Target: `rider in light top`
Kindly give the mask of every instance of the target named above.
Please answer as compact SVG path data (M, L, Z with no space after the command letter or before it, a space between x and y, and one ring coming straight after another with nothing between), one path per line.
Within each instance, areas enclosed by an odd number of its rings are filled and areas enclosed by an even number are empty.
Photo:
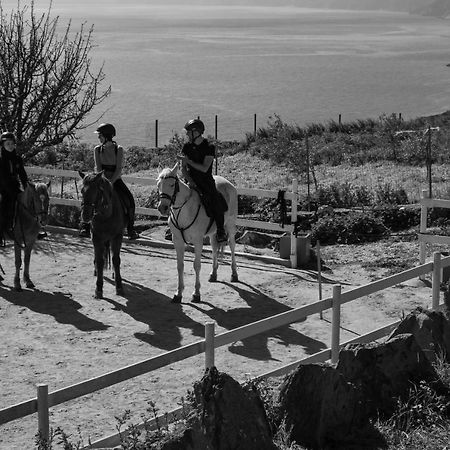
M106 123L102 123L96 130L100 144L94 148L94 154L95 172L99 172L104 171L104 175L110 180L125 206L127 211L128 221L127 231L129 239L137 239L140 235L134 230L135 210L135 204L133 196L121 177L123 164L124 154L123 147L113 140L116 134L116 129L112 124ZM82 223L82 228L80 232L80 236L89 236L89 224Z
M195 185L199 191L208 213L214 218L217 228L216 238L218 243L226 242L228 238L224 228L224 214L221 205L222 203L219 196L212 173L212 168L215 155L215 146L202 136L206 128L200 119L192 119L187 122L184 127L189 142L184 145L182 151L183 155L179 157L181 163L183 176L185 177L190 185Z
M28 177L24 167L23 160L16 150L16 138L13 132L2 132L0 139L0 147L1 151L0 158L0 186L1 208L1 222L0 226L3 232L7 232L11 235L13 231L15 210L18 194L24 191L28 182ZM47 235L45 231L38 232L38 239L44 239Z

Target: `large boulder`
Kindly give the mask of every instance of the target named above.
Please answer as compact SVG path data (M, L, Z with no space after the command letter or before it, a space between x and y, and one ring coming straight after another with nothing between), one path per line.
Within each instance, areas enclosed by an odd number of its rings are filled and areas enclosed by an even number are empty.
M280 412L284 419L286 429L291 440L308 447L316 449L323 448L339 443L361 441L361 434L368 435L370 426L364 411L363 399L360 391L331 366L326 364L309 364L299 366L286 377L280 389L279 400Z
M437 358L442 357L446 362L450 362L450 315L445 312L430 311L420 307L418 307L402 320L398 327L390 334L389 341L400 334L410 333L413 334L417 342L426 356L431 362L435 362Z
M397 403L397 398L404 398L408 396L412 385L424 380L431 382L438 380L438 376L430 361L426 357L412 334L400 334L383 343L349 344L340 351L337 369L344 378L360 388L363 393L368 414L374 418L380 413L384 415L391 415L395 410Z
M219 373L216 368L211 368L199 382L194 383L194 409L189 416L185 427L181 427L170 437L161 442L156 448L163 450L276 450L276 446L273 444L270 426L266 416L263 403L258 394L251 386L243 387L231 377L224 373Z

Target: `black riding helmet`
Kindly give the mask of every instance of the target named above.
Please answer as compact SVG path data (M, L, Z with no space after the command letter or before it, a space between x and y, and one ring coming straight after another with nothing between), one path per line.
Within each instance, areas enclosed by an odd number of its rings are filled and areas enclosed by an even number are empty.
M184 129L187 131L197 131L201 134L203 134L205 130L205 126L203 122L199 119L191 119L184 125Z
M11 140L15 142L13 143L16 143L16 138L14 134L15 133L9 132L3 132L0 137L0 142L3 142L7 140Z
M116 130L114 126L112 124L108 123L103 123L98 126L98 127L95 132L95 133L99 133L103 135L107 140L112 140L113 138L116 134Z

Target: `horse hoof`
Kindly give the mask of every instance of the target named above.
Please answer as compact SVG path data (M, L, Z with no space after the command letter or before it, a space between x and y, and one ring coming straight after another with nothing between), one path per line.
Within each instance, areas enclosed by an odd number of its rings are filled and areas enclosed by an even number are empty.
M213 274L211 273L208 280L210 282L217 282L217 274Z
M182 297L181 295L174 295L171 301L171 303L181 303Z
M15 285L14 287L14 291L18 292L22 292L23 290L21 286L19 285Z
M231 278L231 282L237 282L239 281L238 276L237 274L232 274Z
M191 302L194 303L201 303L201 299L200 294L193 294Z
M124 294L124 290L123 287L120 287L116 288L116 294L118 295L122 295Z
M97 299L103 299L103 292L100 290L95 290L94 298Z
M34 289L35 287L34 283L31 281L27 281L26 283L26 287L30 289Z

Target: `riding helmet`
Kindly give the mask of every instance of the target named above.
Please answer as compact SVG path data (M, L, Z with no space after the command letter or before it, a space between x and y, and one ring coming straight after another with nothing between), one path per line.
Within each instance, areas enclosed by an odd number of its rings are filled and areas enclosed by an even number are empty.
M110 139L112 139L116 134L116 130L114 126L112 124L108 123L103 123L98 126L98 127L95 132L98 133L102 134L105 138Z
M195 130L202 134L205 130L205 126L203 122L199 119L191 119L184 125L184 129L187 131L191 131Z
M3 132L0 137L0 141L2 142L8 140L12 140L15 144L16 142L16 138L14 134L15 133L9 132Z

